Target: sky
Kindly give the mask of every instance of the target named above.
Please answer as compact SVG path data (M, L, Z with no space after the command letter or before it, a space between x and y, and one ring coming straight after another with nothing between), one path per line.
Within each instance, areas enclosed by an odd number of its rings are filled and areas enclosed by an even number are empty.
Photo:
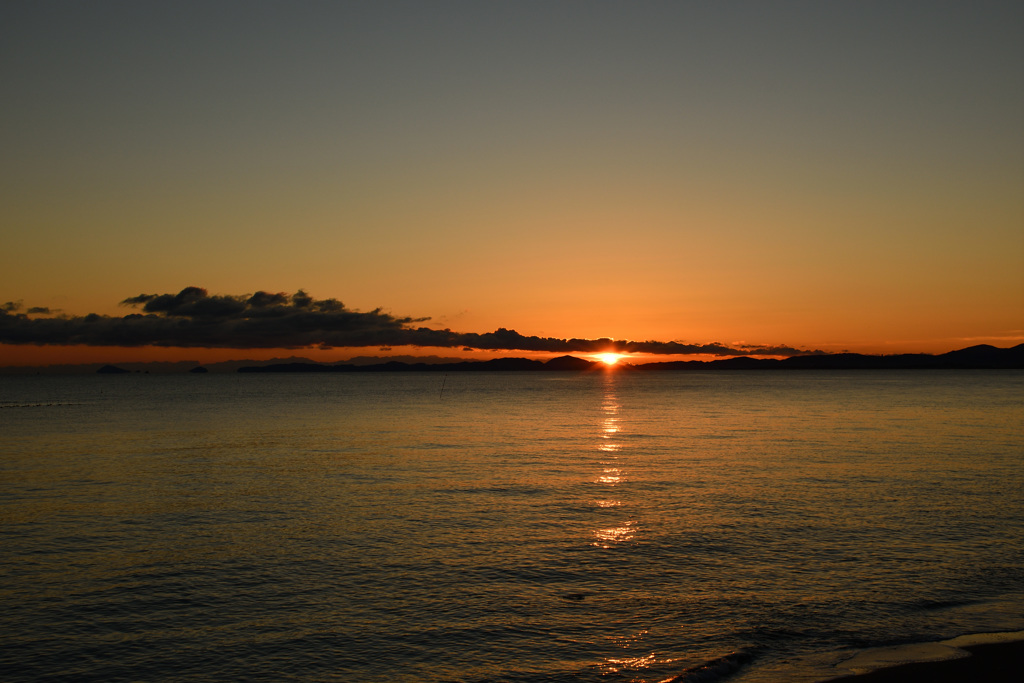
M0 365L136 358L242 358L316 345L318 357L412 352L481 357L557 352L555 348L479 349L472 344L538 347L531 339L660 342L634 350L665 355L773 351L941 352L981 343L1010 346L1024 342L1024 3L1009 2L215 2L9 2L0 3L0 300ZM217 323L246 333L163 337L159 331L212 322L148 304L175 298L233 310ZM255 324L268 307L304 330ZM118 335L76 332L90 313ZM356 336L364 324L395 334Z

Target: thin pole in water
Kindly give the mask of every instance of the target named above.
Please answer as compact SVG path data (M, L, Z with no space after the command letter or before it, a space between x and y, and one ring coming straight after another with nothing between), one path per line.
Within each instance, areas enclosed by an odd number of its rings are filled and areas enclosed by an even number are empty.
M445 374L443 378L442 384L439 395L439 401L443 395L443 392L447 376L447 374Z

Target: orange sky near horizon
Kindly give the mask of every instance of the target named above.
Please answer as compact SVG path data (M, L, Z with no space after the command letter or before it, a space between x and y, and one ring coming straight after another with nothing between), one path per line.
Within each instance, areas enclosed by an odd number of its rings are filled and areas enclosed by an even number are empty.
M1005 347L1024 342L1024 7L1014 2L862 3L568 3L382 3L285 6L275 3L181 3L159 6L10 3L0 10L0 150L3 248L0 252L0 299L70 314L127 315L124 298L203 286L212 294L304 291L361 310L430 318L426 326L480 334L507 327L523 335L763 345L868 353L942 352L982 343ZM328 360L381 353L375 347L336 350L124 349L2 345L0 365L300 356ZM481 357L529 354L395 347L391 353Z

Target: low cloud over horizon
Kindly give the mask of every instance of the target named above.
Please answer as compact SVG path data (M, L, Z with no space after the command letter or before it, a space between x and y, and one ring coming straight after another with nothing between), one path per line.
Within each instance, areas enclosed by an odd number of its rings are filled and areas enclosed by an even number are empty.
M353 311L334 298L316 300L301 289L295 294L259 292L249 295L211 295L203 288L187 287L176 294L142 294L122 300L121 305L141 308L141 312L118 317L93 314L78 316L32 317L52 313L46 308L30 307L23 314L21 302L8 302L0 307L0 343L20 345L154 346L163 347L254 349L281 348L387 347L404 346L568 353L609 351L673 355L706 355L729 356L752 355L790 356L825 353L786 346L753 345L693 344L676 341L635 341L525 336L504 327L488 333L467 333L416 326L430 318L397 317L378 309L367 312Z

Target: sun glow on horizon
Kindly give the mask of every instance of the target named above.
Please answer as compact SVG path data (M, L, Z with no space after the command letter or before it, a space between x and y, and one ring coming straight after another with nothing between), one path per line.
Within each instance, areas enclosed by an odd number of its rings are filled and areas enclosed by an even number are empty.
M596 357L599 361L609 366L616 365L623 356L622 354L614 353L608 352L610 353L605 353L597 354Z

